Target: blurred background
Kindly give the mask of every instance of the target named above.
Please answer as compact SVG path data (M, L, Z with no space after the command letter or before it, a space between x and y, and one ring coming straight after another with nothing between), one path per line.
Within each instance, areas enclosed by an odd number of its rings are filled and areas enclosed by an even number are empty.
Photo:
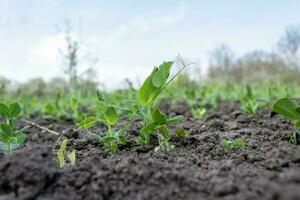
M138 87L155 65L159 65L163 60L174 60L178 54L188 63L196 63L187 68L185 73L188 78L201 82L230 81L242 84L276 79L285 82L300 82L300 0L291 0L287 1L277 0L229 0L225 1L209 0L200 1L192 0L167 0L163 1L117 0L112 1L92 0L0 0L0 94L4 94L6 90L12 90L18 93L26 92L38 95L49 92L53 92L58 89L67 90L70 83L76 82L84 92L88 88L103 88L108 90L125 87L129 84Z

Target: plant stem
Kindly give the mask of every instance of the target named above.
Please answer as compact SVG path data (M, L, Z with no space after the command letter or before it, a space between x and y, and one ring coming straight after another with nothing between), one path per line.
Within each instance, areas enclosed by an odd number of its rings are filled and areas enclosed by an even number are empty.
M8 146L8 152L10 156L12 156L11 143L9 141Z
M34 122L24 119L22 119L23 121L29 124L37 127L45 131L53 134L58 136L61 134L57 132L49 129L40 125L39 125Z

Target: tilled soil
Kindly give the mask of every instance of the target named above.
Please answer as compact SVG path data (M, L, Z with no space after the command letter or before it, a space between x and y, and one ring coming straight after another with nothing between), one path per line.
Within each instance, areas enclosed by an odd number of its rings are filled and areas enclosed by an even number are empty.
M182 127L189 131L191 135L188 139L171 138L176 148L168 152L154 151L158 141L154 138L151 145L145 146L137 146L134 141L138 133L138 122L129 122L134 126L127 132L131 142L126 146L121 146L119 151L114 154L106 151L101 144L88 138L85 132L80 130L69 122L60 123L43 120L30 119L41 125L56 131L69 138L71 148L77 149L77 163L75 167L68 166L60 170L56 159L55 151L58 147L57 142L58 137L34 127L27 129L27 140L25 145L14 152L13 157L1 156L0 161L0 200L26 199L49 200L86 200L103 199L107 200L164 199L180 199L187 200L210 199L280 199L285 200L300 199L300 146L289 143L288 134L294 131L291 122L282 118L268 110L262 110L255 116L243 113L239 109L238 103L221 103L215 111L210 111L207 117L202 120L193 119L184 102L173 106L165 103L161 107L171 115L176 114L182 114L186 117L178 126ZM222 148L219 142L223 139L236 139L241 138L246 141L247 147L240 149L233 149L226 152ZM102 133L106 129L100 125L94 130ZM19 123L20 128L25 124Z

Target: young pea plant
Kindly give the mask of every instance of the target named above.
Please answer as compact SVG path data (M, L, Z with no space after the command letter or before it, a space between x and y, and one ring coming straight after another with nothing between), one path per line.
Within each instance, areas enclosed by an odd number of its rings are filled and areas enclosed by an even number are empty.
M55 102L51 102L44 105L44 107L43 111L46 117L49 117L56 120L60 120L67 117L74 119L75 122L81 121L84 117L83 113L79 111L80 93L73 93L72 95L62 98L62 93L59 89L56 93L54 101Z
M203 119L207 113L207 112L206 108L202 107L197 107L199 108L192 108L191 111L194 118L199 119Z
M247 91L245 96L240 99L241 106L241 110L247 113L255 115L258 109L262 109L262 108L266 107L267 104L264 102L257 99L255 95L253 95L253 93L252 89L248 84L246 87L246 91Z
M76 151L74 150L70 151L66 151L67 143L68 143L68 139L66 137L61 143L60 147L57 152L57 158L60 168L61 168L65 167L66 163L66 160L68 160L72 166L74 166L76 161Z
M81 94L79 93L75 93L71 98L69 102L70 109L72 114L72 118L73 118L75 122L79 122L84 119L85 116L83 112L81 112L79 108L80 106Z
M97 122L101 122L107 127L107 131L105 136L103 137L98 136L100 135L94 134L90 134L94 136L98 139L98 140L102 142L106 148L113 152L117 151L119 143L120 144L125 145L128 141L127 137L123 134L126 129L121 129L117 131L113 130L113 126L117 124L118 120L120 119L116 110L117 106L112 105L108 103L105 99L103 95L100 91L97 91L97 95L99 100L99 105L97 111L97 116L91 116L86 118L78 124L81 128L85 128L87 130L91 127Z
M246 143L243 139L229 140L224 139L222 140L221 141L221 145L224 151L226 151L226 152L232 149L238 148L242 148L246 147Z
M65 116L66 114L63 108L62 103L62 94L61 90L57 90L55 97L55 98L54 102L48 103L47 102L44 106L43 113L48 117L54 118L55 119L59 119Z
M194 118L199 119L203 119L207 113L207 111L204 105L199 105L198 100L198 96L196 90L197 92L198 85L194 82L190 82L190 84L188 84L188 86L185 92L185 97L187 101L189 107Z
M164 90L180 73L186 66L186 65L172 78L168 81L170 73L171 67L174 62L170 61L168 62L163 62L159 67L155 67L150 75L146 79L137 94L139 104L136 104L133 108L137 109L132 113L142 120L142 127L140 131L140 134L137 140L137 144L149 144L150 142L151 134L158 133L159 147L164 150L171 150L174 146L170 142L171 137L171 133L168 126L172 124L176 124L184 117L180 116L176 116L169 119L159 108L155 106L155 101L158 97ZM175 132L182 133L187 133L183 130L179 129Z
M24 143L26 136L23 132L23 130L28 127L25 127L20 130L15 130L14 127L15 121L19 116L21 112L21 108L19 104L17 103L6 104L4 103L0 103L0 119L1 117L0 124L0 150L7 154L12 155L12 151L17 148Z
M288 119L293 121L294 122L294 126L296 129L290 136L290 142L297 144L298 142L300 126L300 105L299 105L294 101L289 98L281 98L277 100L276 100L272 106L272 109L276 112L282 115Z

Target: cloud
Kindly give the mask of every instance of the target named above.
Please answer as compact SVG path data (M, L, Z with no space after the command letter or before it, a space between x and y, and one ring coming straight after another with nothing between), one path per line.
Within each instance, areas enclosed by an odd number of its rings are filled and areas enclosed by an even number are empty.
M41 38L39 42L35 45L33 47L30 52L30 57L29 59L31 63L35 64L39 64L41 63L50 65L57 64L59 61L60 56L59 51L59 49L64 49L66 48L66 44L65 39L63 35L55 35L51 36L45 36Z
M176 25L186 18L186 8L185 4L182 0L175 8L166 14L166 12L160 12L155 14L151 13L145 13L130 19L123 23L117 24L114 29L107 30L104 32L97 32L91 33L84 38L83 41L78 41L80 46L78 54L79 73L83 72L89 65L90 55L95 58L99 56L99 60L95 67L98 72L99 81L103 82L110 88L116 85L119 86L124 79L128 78L137 82L137 77L143 79L151 71L153 63L162 61L160 57L165 57L165 53L153 52L154 44L147 42L147 34L158 31L169 31L169 27ZM55 67L63 65L62 55L58 51L67 49L67 45L64 34L57 34L55 35L47 35L43 36L34 44L29 52L29 61L32 65L49 66ZM147 50L139 48L135 41L146 41ZM72 32L72 37L79 40L79 36ZM151 59L159 54L159 58L155 60ZM144 62L146 57L150 61Z
M165 16L161 18L161 23L165 25L166 26L170 26L180 22L181 21L186 17L186 4L182 1L180 1L176 12L175 15L169 16Z
M168 28L171 26L175 25L183 20L186 16L186 5L184 1L180 1L177 7L174 12L168 15L158 15L160 16L154 15L144 15L138 16L124 23L120 24L119 25L116 31L112 34L111 33L110 41L113 42L128 34L133 33L138 33L136 32L143 33L150 32L156 30L163 30Z

